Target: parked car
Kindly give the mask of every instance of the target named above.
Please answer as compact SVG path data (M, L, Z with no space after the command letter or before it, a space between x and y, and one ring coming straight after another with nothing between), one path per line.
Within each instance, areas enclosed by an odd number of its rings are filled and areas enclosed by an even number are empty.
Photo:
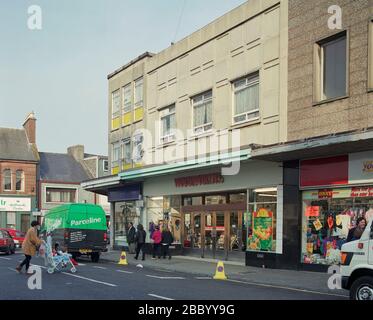
M16 248L21 248L25 238L25 233L22 232L17 230L11 229L6 229L2 228L1 230L7 231L11 236L13 239L16 246Z
M15 252L15 244L13 239L9 233L5 230L0 230L0 252L4 252L7 254L14 254Z

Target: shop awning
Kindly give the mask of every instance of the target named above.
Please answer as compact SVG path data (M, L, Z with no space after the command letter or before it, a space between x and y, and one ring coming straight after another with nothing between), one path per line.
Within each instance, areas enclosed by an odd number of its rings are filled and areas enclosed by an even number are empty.
M298 160L330 156L373 150L373 128L369 128L363 130L346 132L333 135L324 136L276 144L267 146L253 145L251 147L251 158L256 160L273 161L278 162L294 160Z
M228 165L233 162L238 161L242 161L250 159L250 149L243 150L216 155L199 159L195 159L186 161L169 164L160 165L133 170L130 170L125 172L119 173L119 177L126 182L127 181L137 179L141 179L147 177L156 176L190 170L220 166Z
M120 178L117 174L112 176L107 176L89 180L81 182L81 187L85 190L89 191L103 195L108 195L108 188L117 187L115 186L120 186L121 182Z

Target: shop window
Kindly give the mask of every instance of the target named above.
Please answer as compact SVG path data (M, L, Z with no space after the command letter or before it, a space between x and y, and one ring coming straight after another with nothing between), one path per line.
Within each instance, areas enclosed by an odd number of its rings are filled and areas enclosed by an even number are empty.
M184 197L183 205L185 206L196 205L201 205L203 204L202 197L203 196L197 196L195 197Z
M246 203L247 199L247 197L246 193L236 193L234 194L230 194L229 197L229 202L232 203L242 203L242 202Z
M247 223L247 251L253 251L276 252L276 245L277 237L276 233L277 229L277 188L262 188L258 189L254 189L249 191L249 201Z
M224 195L212 195L210 196L206 196L205 199L205 204L207 205L224 204L226 203L226 196Z
M5 169L3 172L3 187L4 191L11 191L12 189L12 183L11 170L9 169Z
M315 57L316 61L315 65L316 69L315 72L316 100L320 101L342 97L347 95L347 72L348 68L347 57L347 34L345 31L338 34L318 42L315 46Z
M254 74L247 77L234 82L233 84L234 98L234 108L233 123L236 124L241 123L247 121L254 120L259 118L259 74L258 72Z
M356 221L359 217L363 217L369 220L373 218L373 187L355 187L351 188L330 189L307 191L302 192L303 209L302 240L302 262L309 264L322 264L326 265L337 264L340 262L340 251L341 247L347 240L348 233L350 229L355 227Z
M7 222L6 224L8 229L16 229L16 213L14 212L7 212Z
M126 246L128 245L126 236L128 231L128 226L129 222L133 223L135 227L139 224L138 217L136 210L136 201L127 201L125 202L119 202L115 203L114 224L114 244L117 246ZM145 225L144 228L147 232Z

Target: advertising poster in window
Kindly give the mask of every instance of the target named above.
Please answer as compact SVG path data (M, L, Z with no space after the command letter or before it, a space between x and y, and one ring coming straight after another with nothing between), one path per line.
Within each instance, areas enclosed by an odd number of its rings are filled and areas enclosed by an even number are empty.
M248 239L248 249L254 250L271 251L273 242L273 212L264 208L262 208L257 211L253 212L252 221L252 233Z

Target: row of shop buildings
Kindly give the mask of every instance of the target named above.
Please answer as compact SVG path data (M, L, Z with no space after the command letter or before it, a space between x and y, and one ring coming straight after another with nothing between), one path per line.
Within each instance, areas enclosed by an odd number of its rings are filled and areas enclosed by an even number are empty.
M111 243L115 250L126 245L126 222L142 223L150 236L154 225L169 226L174 236L176 250L181 254L198 256L202 258L217 257L243 262L247 265L297 269L324 270L327 266L338 262L339 250L358 217L373 217L373 116L373 8L369 1L335 1L342 11L342 28L330 28L329 1L254 0L247 2L157 54L145 53L109 75L108 122L109 176L82 182L83 189L107 196L111 207Z
M69 147L66 153L59 153L39 152L36 143L36 119L33 113L29 113L25 121L22 129L0 128L0 228L14 229L23 232L27 231L32 220L38 220L42 222L43 216L54 207L66 203L94 203L102 205L108 214L110 210L106 197L94 194L83 189L79 184L85 180L95 178L108 174L108 163L107 157L84 153L84 146L80 145Z

